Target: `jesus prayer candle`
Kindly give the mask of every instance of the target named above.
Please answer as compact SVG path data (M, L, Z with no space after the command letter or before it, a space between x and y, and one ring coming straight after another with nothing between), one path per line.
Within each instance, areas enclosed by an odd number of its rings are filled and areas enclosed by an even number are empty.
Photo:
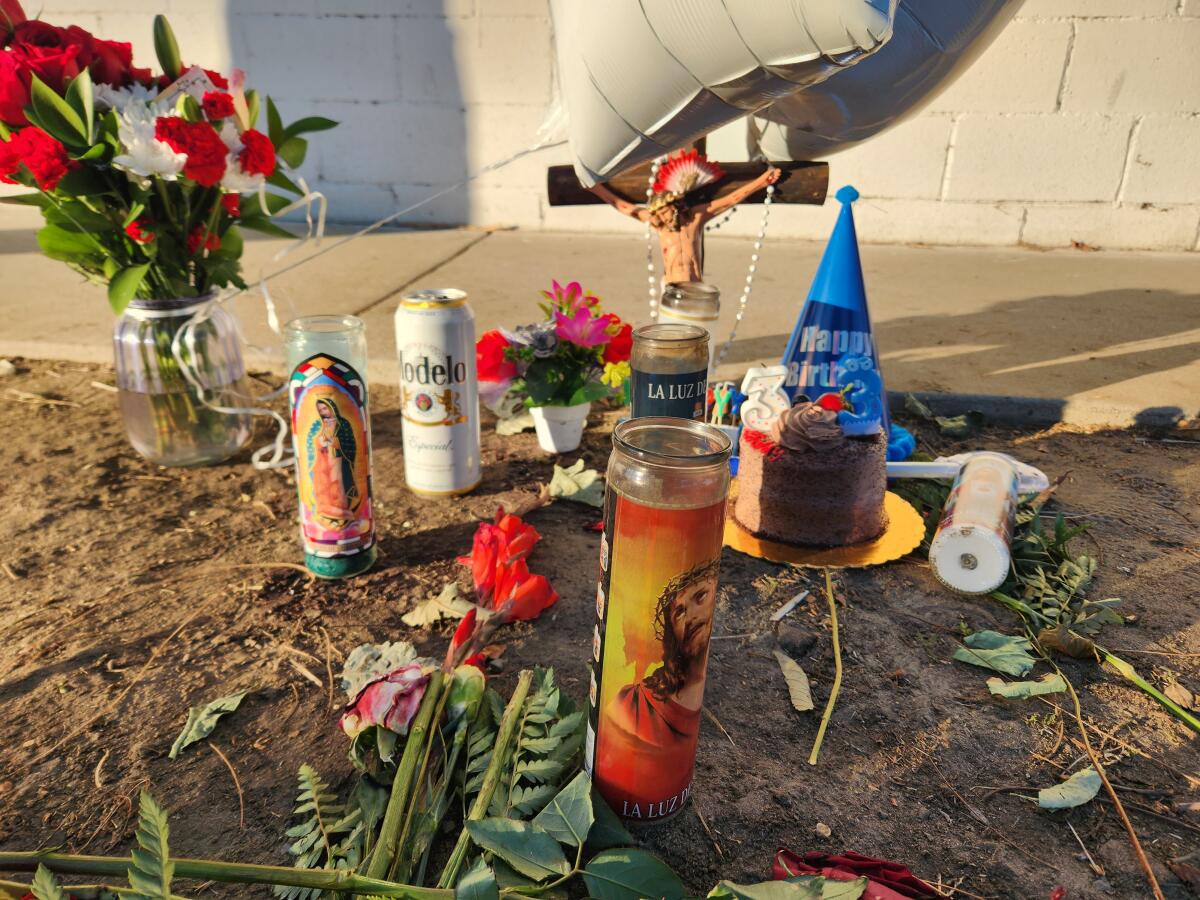
M294 319L284 327L290 377L288 385L302 543L306 568L318 577L337 578L358 574L370 568L376 558L371 489L371 457L367 383L365 373L367 358L364 322L354 316L328 315Z
M602 538L592 648L589 719L584 762L598 790L618 816L631 821L658 821L678 813L690 795L717 588L729 478L730 441L720 430L704 424L672 418L652 417L628 420L616 426L608 468L604 533Z

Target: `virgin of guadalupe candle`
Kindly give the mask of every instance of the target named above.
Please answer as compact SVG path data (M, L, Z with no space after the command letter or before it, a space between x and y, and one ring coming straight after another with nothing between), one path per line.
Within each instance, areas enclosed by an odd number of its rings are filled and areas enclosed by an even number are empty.
M301 532L305 565L315 576L337 578L358 574L372 567L377 555L372 509L370 428L365 370L367 359L364 322L354 316L328 315L294 319L284 327L290 376L288 384Z
M680 812L690 795L717 588L729 478L730 440L715 427L676 418L648 417L628 420L616 426L608 469L605 518L596 601L596 623L591 639L590 707L584 761L597 789L617 814L630 821L659 821Z
M708 367L709 363L709 333L699 326L679 323L659 323L639 327L633 331L631 358L631 418L651 416L673 417L701 421L705 420Z

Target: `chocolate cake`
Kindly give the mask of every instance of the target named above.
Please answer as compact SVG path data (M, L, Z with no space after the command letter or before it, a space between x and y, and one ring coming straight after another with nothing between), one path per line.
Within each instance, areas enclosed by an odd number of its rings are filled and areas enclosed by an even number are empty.
M886 442L883 435L845 436L834 412L808 402L801 402L778 418L770 435L744 428L740 441L737 497L733 518L756 537L787 544L821 547L843 546L876 539L889 524L883 507L886 488Z

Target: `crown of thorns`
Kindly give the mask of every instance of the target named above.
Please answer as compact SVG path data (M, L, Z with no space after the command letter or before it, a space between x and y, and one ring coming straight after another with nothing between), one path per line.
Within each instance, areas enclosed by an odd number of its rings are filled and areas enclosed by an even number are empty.
M719 558L698 565L671 579L664 588L658 599L654 623L656 638L661 641L665 636L668 611L672 600L682 591L694 584L717 576L719 567Z

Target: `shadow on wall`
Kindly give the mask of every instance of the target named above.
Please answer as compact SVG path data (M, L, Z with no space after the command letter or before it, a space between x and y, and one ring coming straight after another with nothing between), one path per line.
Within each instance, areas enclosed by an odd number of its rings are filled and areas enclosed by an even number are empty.
M325 4L332 11L318 16L256 11L265 9L286 10L287 3L247 4L226 0L229 43L233 64L247 71L250 84L274 99L285 123L310 115L325 116L341 123L335 130L310 135L309 155L298 173L329 199L328 221L362 223L382 218L463 179L467 172L466 116L458 72L455 38L441 0L412 0L407 16L338 13L339 3ZM397 220L402 223L428 225L461 224L469 219L469 197L458 189Z
M1200 361L1200 330L1194 327L1196 319L1180 312L1200 305L1200 295L1161 291L1123 289L1076 295L1038 296L994 304L985 309L956 316L912 316L874 322L874 332L882 354L884 375L889 389L902 391L965 392L998 396L1063 398L1155 373L1165 373ZM735 342L727 361L735 363L776 362L790 334L777 334ZM1145 424L1162 424L1164 419L1197 415L1196 408L1179 411L1154 405L1163 398L1146 397ZM931 346L932 335L944 336Z

